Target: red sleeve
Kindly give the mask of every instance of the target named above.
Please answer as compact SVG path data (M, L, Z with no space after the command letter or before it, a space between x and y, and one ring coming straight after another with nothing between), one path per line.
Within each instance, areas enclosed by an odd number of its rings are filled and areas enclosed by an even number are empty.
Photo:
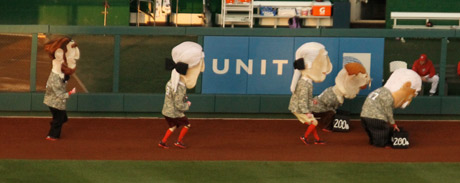
M413 64L412 69L413 70L418 73L418 60L415 60Z
M457 70L457 74L460 75L460 60L458 63Z
M430 73L429 74L429 78L431 78L436 74L436 70L435 70L434 66L430 60L428 60L430 64L430 69L429 67Z

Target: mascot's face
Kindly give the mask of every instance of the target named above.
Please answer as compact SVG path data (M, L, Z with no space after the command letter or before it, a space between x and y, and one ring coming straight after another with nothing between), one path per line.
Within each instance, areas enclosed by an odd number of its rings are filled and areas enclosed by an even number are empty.
M411 102L413 98L413 97L417 96L417 92L416 90L411 88L412 83L409 81L403 84L403 85L399 90L392 93L394 100L394 107L397 108L403 108L403 109L408 106Z
M366 88L366 85L368 85L370 81L370 78L367 73L364 67L359 63L348 63L338 74L335 80L335 82L337 87L344 96L346 98L351 99L356 97L360 90Z
M332 70L332 65L330 61L330 59L327 54L325 54L325 49L321 49L318 55L312 63L311 68L307 68L301 71L302 75L302 76L307 77L311 79L315 82L321 82L325 80L327 74L329 74Z
M188 89L194 88L196 84L198 77L201 72L204 72L205 67L204 62L204 57L198 64L190 68L188 68L186 75L180 75L180 79L182 83L183 82Z
M60 74L61 77L63 77L63 74L70 75L74 73L76 69L76 60L80 58L80 53L76 43L68 37L64 37L62 38L56 39L45 44L45 50L53 60L53 67L52 71L55 73Z
M80 52L78 47L75 41L71 40L66 46L67 52L65 54L66 58L69 63L69 65L72 64L76 64L76 59L77 61L80 57Z

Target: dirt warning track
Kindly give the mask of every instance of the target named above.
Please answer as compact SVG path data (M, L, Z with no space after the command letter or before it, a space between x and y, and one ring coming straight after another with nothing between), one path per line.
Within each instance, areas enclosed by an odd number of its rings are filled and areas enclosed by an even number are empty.
M436 121L403 122L397 121L398 125L403 127L410 132L410 138L411 148L402 150L378 148L368 145L368 139L358 120L351 122L352 131L345 133L328 133L318 130L320 137L327 141L327 145L305 145L298 139L305 131L306 127L295 120L208 119L191 119L192 128L184 139L185 143L191 147L187 149L180 149L172 146L180 131L174 133L169 140L170 149L162 149L156 146L168 127L163 119L77 118L72 118L64 125L61 139L55 142L43 140L48 131L50 118L0 118L0 159L61 159L84 160L243 160L266 161L311 161L356 162L460 162L460 123Z

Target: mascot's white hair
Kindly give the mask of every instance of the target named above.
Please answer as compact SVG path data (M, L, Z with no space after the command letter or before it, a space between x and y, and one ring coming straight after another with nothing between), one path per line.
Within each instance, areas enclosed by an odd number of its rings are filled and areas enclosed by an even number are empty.
M304 60L305 68L307 69L311 68L313 62L316 58L320 52L320 51L324 49L325 51L324 54L327 55L328 53L325 49L325 46L320 43L316 42L309 42L304 44L297 49L295 55L295 60L302 59ZM297 83L301 75L301 74L300 70L296 69L295 68L292 80L290 89L292 93L294 93Z
M407 82L411 82L411 88L416 90L417 92L421 90L422 81L420 76L414 71L410 69L402 68L395 70L391 75L384 86L384 87L388 89L392 92L398 91L403 85L403 84Z
M195 66L200 63L200 61L204 58L204 54L202 46L194 42L186 41L174 47L171 52L172 58L172 60L176 63L182 62L183 63L188 64L188 68L194 67ZM175 68L174 70L173 68L171 75L171 80L174 93L175 92L180 79L180 75Z

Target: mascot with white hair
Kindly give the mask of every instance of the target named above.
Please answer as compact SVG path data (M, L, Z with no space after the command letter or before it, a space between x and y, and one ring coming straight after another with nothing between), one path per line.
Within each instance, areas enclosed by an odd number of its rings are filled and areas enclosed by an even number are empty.
M169 126L169 128L163 138L159 143L158 146L165 149L169 148L167 141L170 135L174 132L176 128L183 126L177 141L174 144L175 146L183 149L188 147L182 141L185 135L191 126L184 112L188 110L191 104L186 95L186 90L195 87L199 74L204 71L204 53L201 45L196 43L187 41L180 44L173 48L171 53L172 55L172 59L166 59L166 69L172 70L171 79L167 82L166 87L165 98L162 113L166 120Z
M333 126L333 118L336 113L336 109L340 107L344 102L344 98L349 99L354 99L361 89L365 89L370 82L370 78L364 67L361 63L357 62L349 62L345 63L343 68L338 74L335 79L336 85L330 87L326 89L318 96L314 97L313 101L312 110L315 116L321 118L321 123L325 124L323 131L328 132L332 132Z
M369 144L379 147L390 147L390 139L391 127L396 131L400 131L393 117L393 108L404 108L408 106L414 97L416 97L421 88L422 81L420 76L414 71L410 69L401 68L394 71L383 87L377 89L370 93L366 99L362 107L361 118L361 122L369 138Z
M60 138L62 126L68 119L66 111L66 102L69 96L77 92L75 88L68 92L66 90L67 82L72 74L76 71L76 62L80 57L80 52L75 41L67 37L63 37L51 41L45 44L45 50L49 55L52 60L52 69L46 84L46 90L44 98L44 102L49 108L53 116L53 119L50 123L50 129L46 140L55 141Z
M303 124L309 125L304 135L299 138L303 143L307 145L309 144L308 139L309 134L313 133L315 139L313 144L326 144L318 135L316 129L318 122L312 113L312 101L313 97L312 95L313 87L312 82L317 82L315 83L323 82L328 74L332 71L332 65L324 45L316 42L310 42L304 44L297 49L295 57L294 68L294 72L290 88L292 93L289 105L289 109L298 119Z

